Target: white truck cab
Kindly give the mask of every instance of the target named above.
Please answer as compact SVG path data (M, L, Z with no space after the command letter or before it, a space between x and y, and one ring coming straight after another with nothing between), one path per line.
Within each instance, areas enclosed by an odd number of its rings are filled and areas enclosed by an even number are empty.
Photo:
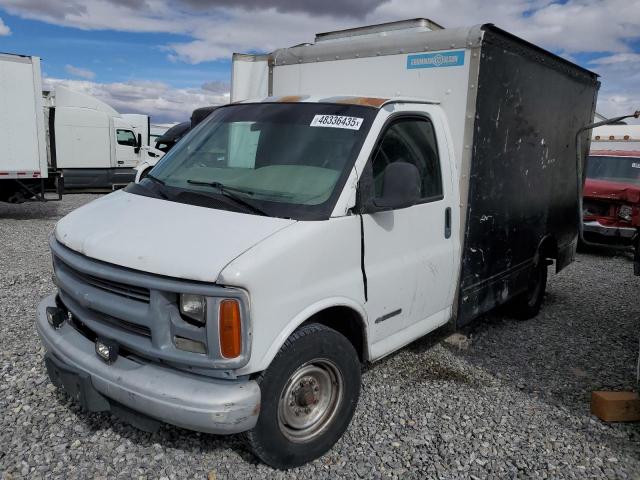
M489 25L447 31L423 20L329 34L312 44L283 49L266 56L236 56L233 79L236 101L242 91L267 93L265 97L221 106L186 136L139 182L88 204L60 220L50 240L58 292L44 299L38 308L37 329L48 352L45 359L50 378L92 411L111 411L142 428L153 428L160 421L199 431L221 434L244 432L251 450L264 462L281 469L316 459L330 448L348 427L359 397L361 363L375 361L447 323L457 328L502 303L518 318L533 318L542 306L549 263L559 271L572 261L578 234L577 154L571 140L592 118L598 84L594 74Z
M150 126L148 116L139 114L120 114L110 106L95 97L60 86L56 86L53 107L49 107L49 118L53 128L49 129L49 141L52 146L54 167L62 171L66 188L114 188L123 186L134 179L137 165L150 159L155 160L165 154L149 145Z

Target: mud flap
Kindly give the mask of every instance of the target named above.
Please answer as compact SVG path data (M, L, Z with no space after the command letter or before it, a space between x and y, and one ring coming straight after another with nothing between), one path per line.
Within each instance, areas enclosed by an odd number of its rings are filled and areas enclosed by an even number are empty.
M72 398L85 410L89 412L109 412L121 420L143 431L153 433L159 429L160 425L159 421L130 409L105 397L94 388L89 375L65 364L48 353L45 357L45 365L49 376L53 384Z
M51 355L45 356L45 363L48 374L53 384L72 398L81 405L83 409L92 412L110 411L110 406L109 401L94 388L89 375L64 364Z

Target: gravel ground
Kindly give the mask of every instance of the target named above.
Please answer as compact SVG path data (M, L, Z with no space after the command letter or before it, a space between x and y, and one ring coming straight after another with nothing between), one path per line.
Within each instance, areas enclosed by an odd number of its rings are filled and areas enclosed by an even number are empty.
M489 477L582 478L640 478L640 424L604 424L589 414L590 391L600 389L632 389L635 385L635 364L638 353L640 306L638 299L639 278L633 276L630 257L599 252L578 255L577 262L557 276L551 276L545 308L534 321L516 322L493 313L464 332L469 340L456 347L445 341L447 332L435 332L364 371L363 392L354 421L345 436L326 456L302 468L280 473L260 464L243 449L237 437L220 438L164 426L155 434L143 433L106 414L86 414L49 384L42 362L43 353L33 324L37 300L53 291L47 237L57 219L97 195L69 195L57 204L0 205L0 474L5 478L217 478L485 478Z

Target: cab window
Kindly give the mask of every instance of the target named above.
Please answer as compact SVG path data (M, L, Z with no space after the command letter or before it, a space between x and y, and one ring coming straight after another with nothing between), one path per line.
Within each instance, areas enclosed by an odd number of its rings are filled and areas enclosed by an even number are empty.
M435 132L433 125L427 118L408 117L398 119L389 125L384 133L373 158L372 165L372 170L375 198L380 198L382 194L383 175L386 166L394 162L407 162L416 166L420 174L421 182L421 195L422 201L436 200L442 198L443 193L442 182Z
M134 132L130 130L118 129L117 131L116 129L117 143L120 145L135 147L137 146L136 138Z

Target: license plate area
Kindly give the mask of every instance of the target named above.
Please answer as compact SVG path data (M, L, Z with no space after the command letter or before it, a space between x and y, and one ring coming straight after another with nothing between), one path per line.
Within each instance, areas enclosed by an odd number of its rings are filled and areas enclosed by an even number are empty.
M110 405L107 399L98 392L92 385L90 375L64 365L54 357L50 355L45 355L45 364L47 371L52 383L58 388L63 391L81 405L83 409L91 412L110 411Z

